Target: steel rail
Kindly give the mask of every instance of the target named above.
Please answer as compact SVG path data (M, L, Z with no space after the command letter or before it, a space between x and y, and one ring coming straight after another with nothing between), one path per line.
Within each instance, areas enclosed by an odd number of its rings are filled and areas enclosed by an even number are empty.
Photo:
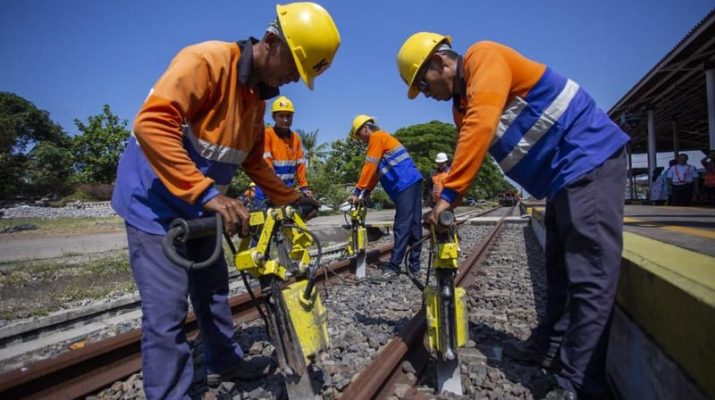
M352 381L341 394L340 399L353 400L384 399L394 394L395 385L402 383L413 385L401 366L404 360L409 361L416 372L420 374L431 356L422 342L426 331L426 323L424 307L414 315L414 316L397 336L390 340L373 361L362 371ZM476 277L479 269L487 255L488 251L504 224L508 215L504 215L492 228L480 242L477 247L461 265L455 284L459 286L469 286ZM410 390L406 398L420 398L420 394L414 390ZM511 207L510 215L518 204Z
M58 400L84 397L127 377L141 370L141 329L135 329L98 342L88 344L83 348L63 353L56 357L34 363L29 366L0 374L0 399L47 399ZM235 322L246 322L259 318L255 303L261 303L264 299L260 288L252 288L256 301L252 300L248 292L230 298L229 303ZM351 265L355 263L355 258L347 258L318 269L318 282L324 281L327 274L335 276L349 272ZM198 333L198 324L194 314L190 311L185 324L186 336L193 339ZM387 244L368 251L367 258L374 259L383 256L392 249L392 244Z

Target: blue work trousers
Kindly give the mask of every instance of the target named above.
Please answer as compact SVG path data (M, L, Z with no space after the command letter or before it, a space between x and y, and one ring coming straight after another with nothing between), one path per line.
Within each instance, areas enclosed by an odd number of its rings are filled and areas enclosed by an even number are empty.
M224 372L243 356L240 346L233 339L233 321L228 302L228 271L223 253L215 264L204 269L190 272L174 264L166 258L162 249L163 236L146 233L128 224L126 226L131 267L142 300L142 365L144 389L147 399L188 399L194 373L192 359L184 330L184 322L187 316L189 295L198 321L207 369L216 373ZM195 261L205 260L212 253L216 238L210 237L190 241L186 247L179 249L179 253Z
M396 270L400 270L407 247L419 241L422 236L421 214L422 200L422 191L421 180L412 185L400 192L392 199L394 203L396 211L394 219L393 231L394 235L394 245L388 266ZM420 261L421 245L412 247L407 266L415 275L420 271Z
M608 339L621 262L626 162L624 150L620 150L603 164L557 193L553 199L547 202L545 216L546 238L547 305L546 314L534 332L536 340L543 350L557 350L563 366L556 376L557 382L563 388L591 396L600 396L607 392L605 364Z

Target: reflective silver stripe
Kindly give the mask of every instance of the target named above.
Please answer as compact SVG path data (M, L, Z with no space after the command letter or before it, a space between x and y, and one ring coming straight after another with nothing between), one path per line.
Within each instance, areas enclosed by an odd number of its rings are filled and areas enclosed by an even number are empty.
M508 155L499 163L504 172L508 172L522 159L526 156L529 151L553 126L556 122L569 107L570 103L578 91L579 85L572 80L568 80L565 86L553 102L549 105L536 122L526 133Z
M518 116L526 106L527 104L523 99L517 96L514 100L512 100L503 112L499 122L496 130L495 135L492 140L491 144L493 144L501 138L508 128Z
M229 184L223 185L218 185L214 184L214 187L222 193L220 194L225 194L227 191L230 185Z
M389 156L399 151L404 149L404 146L400 145L386 152L384 156L385 157Z
M195 136L190 126L186 124L182 126L184 135L189 139L193 147L199 154L202 157L209 160L232 164L239 165L243 162L247 155L247 152L242 151L218 144L211 143Z
M379 163L379 159L377 158L366 156L365 162L368 163L378 164Z
M401 155L398 156L393 159L389 160L388 163L389 165L394 167L395 166L399 163L409 158L409 154L406 152Z
M272 153L270 152L264 152L263 154L263 158L272 158Z
M303 164L307 161L306 160L305 158L301 158L301 159L296 160L297 164Z
M387 165L386 165L380 169L380 175L384 175L385 174L391 169L401 162L409 158L409 155L406 151L405 153L387 162Z
M297 162L295 161L297 160L273 160L273 162L272 162L274 166L295 166Z
M277 175L280 179L285 181L286 180L293 179L295 175L296 174L277 174Z

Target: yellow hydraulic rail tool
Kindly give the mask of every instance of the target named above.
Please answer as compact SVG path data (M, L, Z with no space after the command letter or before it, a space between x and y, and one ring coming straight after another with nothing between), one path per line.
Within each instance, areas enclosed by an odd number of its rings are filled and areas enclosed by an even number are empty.
M290 206L251 211L249 221L251 234L241 238L237 251L231 239L227 238L234 255L235 267L241 272L248 290L252 295L246 273L258 280L263 293L266 297L266 313L258 306L259 311L266 322L268 331L277 353L278 363L285 376L288 399L313 399L315 395L307 368L311 356L329 346L327 330L327 314L314 283L322 252L319 242L307 228L301 216L308 214ZM309 248L316 246L319 251L314 261L309 252ZM211 217L187 222L190 224L203 220L220 221L220 217ZM216 232L221 233L222 226L219 221L216 225ZM285 284L289 276L295 277L294 282ZM179 264L190 269L191 266Z
M365 225L365 221L367 212L367 208L361 198L353 204L346 203L341 209L345 212L346 228L350 229L350 236L345 251L347 256L351 257L355 256L356 263L354 273L357 278L364 278L366 275L366 251L368 239L367 234L367 229Z
M427 326L427 336L429 349L435 354L437 362L437 393L450 392L461 395L462 389L457 348L465 345L468 339L468 319L465 292L463 288L455 287L454 282L458 266L459 247L454 215L451 211L446 211L441 214L439 223L445 230L440 232L431 226L431 243L432 247L430 258L433 265L437 284L425 286L424 292Z

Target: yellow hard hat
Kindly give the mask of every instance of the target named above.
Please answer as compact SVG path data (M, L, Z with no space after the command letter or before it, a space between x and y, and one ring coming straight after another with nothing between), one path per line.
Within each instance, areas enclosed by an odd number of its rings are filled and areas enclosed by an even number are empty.
M280 28L289 47L301 78L309 89L313 90L313 79L321 74L329 67L340 44L340 36L336 26L330 14L320 5L310 2L298 2L285 5L277 5L276 9Z
M249 188L252 188L256 186L256 185L252 180L249 184Z
M451 37L435 33L425 32L418 32L409 37L403 44L397 55L397 63L399 72L402 79L408 86L408 98L413 99L419 94L419 90L414 86L416 76L422 65L434 51L438 46L445 42L451 45Z
M289 112L294 113L294 109L293 104L288 98L284 96L280 96L273 102L271 110L272 113L284 111L282 112Z
M351 129L349 134L352 139L358 139L357 134L359 130L366 122L370 121L374 121L374 117L365 114L361 114L356 116L353 120Z

